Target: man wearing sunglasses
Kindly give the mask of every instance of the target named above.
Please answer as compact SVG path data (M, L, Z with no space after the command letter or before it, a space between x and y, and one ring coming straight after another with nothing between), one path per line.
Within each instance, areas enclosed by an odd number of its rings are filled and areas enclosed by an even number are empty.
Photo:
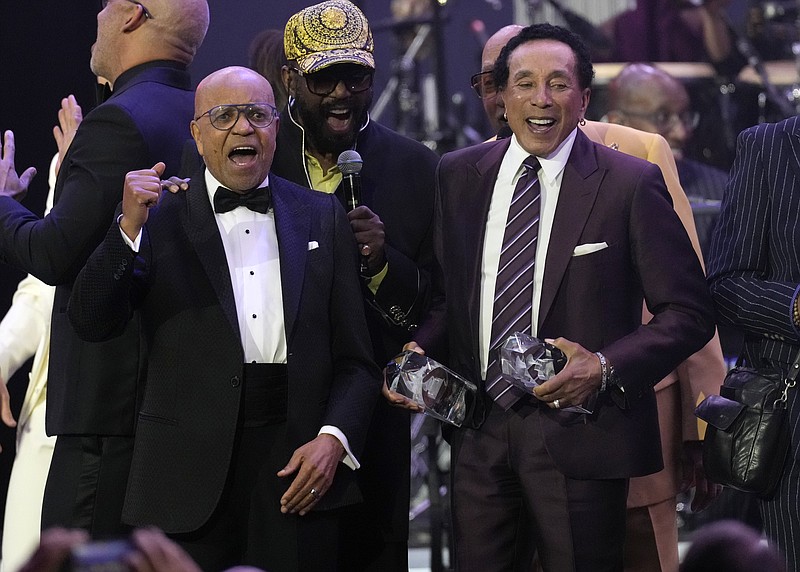
M282 71L291 101L281 115L273 173L318 191L343 195L342 175L337 166L338 157L344 150L355 150L364 161L360 176L362 190L361 205L347 213L362 260L362 288L375 361L382 366L410 339L421 315L426 310L429 294L429 268L432 261L431 225L433 212L434 174L438 158L433 151L371 120L368 111L373 99L373 78L375 71L372 35L366 17L351 1L329 0L302 10L290 18L285 29L285 48L288 64ZM349 522L355 527L344 537L349 557L343 569L392 571L407 570L410 434L408 414L379 400L358 477L366 501Z
M95 75L108 79L114 94L85 117L61 165L54 191L54 207L42 220L17 202L26 191L15 177L6 179L6 187L0 190L0 254L4 260L56 287L50 342L50 364L47 385L47 433L58 436L44 497L42 527L61 526L86 529L95 535L117 535L129 530L120 523L132 452L137 402L143 390L145 358L136 317L115 339L102 343L81 342L67 319L66 310L74 279L95 247L102 239L119 203L125 174L163 160L167 165L166 175L178 173L183 145L190 136L188 125L193 116L192 82L187 68L203 40L210 20L206 0L104 0L97 16L97 39L92 48L91 68ZM6 134L5 144L13 143L13 135Z

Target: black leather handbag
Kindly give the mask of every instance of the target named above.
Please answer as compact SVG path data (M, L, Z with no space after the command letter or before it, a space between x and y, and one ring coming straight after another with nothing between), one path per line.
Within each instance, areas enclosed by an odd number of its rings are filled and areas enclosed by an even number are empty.
M780 371L735 367L728 372L718 395L710 395L696 407L696 415L708 423L703 446L703 463L709 480L747 492L754 493L763 498L769 498L774 492L780 480L789 449L789 438L787 405L788 391L795 386L800 366L799 353L785 378Z

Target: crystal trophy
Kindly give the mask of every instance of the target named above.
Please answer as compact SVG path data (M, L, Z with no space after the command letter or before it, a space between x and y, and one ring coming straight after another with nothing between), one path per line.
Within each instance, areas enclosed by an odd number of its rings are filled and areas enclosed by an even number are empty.
M554 346L538 338L520 333L513 333L503 342L498 351L498 357L502 374L506 380L530 394L535 387L548 380L559 372L566 365L567 359L563 352ZM580 406L562 407L562 411L582 413L592 413L596 399L596 393Z
M408 350L400 354L387 364L386 373L387 384L389 388L422 406L425 414L456 426L461 426L466 416L466 393L476 393L476 386L456 373L434 360L416 352Z

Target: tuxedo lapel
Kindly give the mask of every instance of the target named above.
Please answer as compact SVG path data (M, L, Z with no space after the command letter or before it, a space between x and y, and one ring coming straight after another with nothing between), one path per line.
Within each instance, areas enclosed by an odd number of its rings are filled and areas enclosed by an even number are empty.
M270 185L274 209L279 251L285 324L287 340L291 340L291 336L298 313L305 273L306 261L308 254L310 221L305 207L284 184L283 180L271 174Z
M598 167L597 160L592 143L579 129L570 157L565 168L550 236L540 302L539 325L543 324L549 312L575 247L577 245L588 218L593 208L604 174Z
M182 223L189 241L196 253L215 291L221 306L237 339L241 337L235 301L226 255L210 202L208 198L203 168L192 177L192 183L186 194L187 209L182 212Z

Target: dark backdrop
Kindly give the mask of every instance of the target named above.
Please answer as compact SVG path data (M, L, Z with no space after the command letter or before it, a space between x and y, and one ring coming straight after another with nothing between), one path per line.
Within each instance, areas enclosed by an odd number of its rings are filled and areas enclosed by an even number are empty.
M95 98L91 72L88 68L90 47L95 38L97 3L89 0L1 0L0 8L0 130L14 130L16 143L16 164L21 169L34 165L38 171L25 202L35 212L42 213L47 191L47 168L56 148L51 129L56 123L61 98L72 92L84 107L90 107ZM8 477L14 453L14 431L0 424L0 500L4 500ZM25 274L0 263L0 316L4 316L17 283ZM28 366L24 367L8 382L16 417L27 383ZM3 501L0 505L0 517L4 508Z

